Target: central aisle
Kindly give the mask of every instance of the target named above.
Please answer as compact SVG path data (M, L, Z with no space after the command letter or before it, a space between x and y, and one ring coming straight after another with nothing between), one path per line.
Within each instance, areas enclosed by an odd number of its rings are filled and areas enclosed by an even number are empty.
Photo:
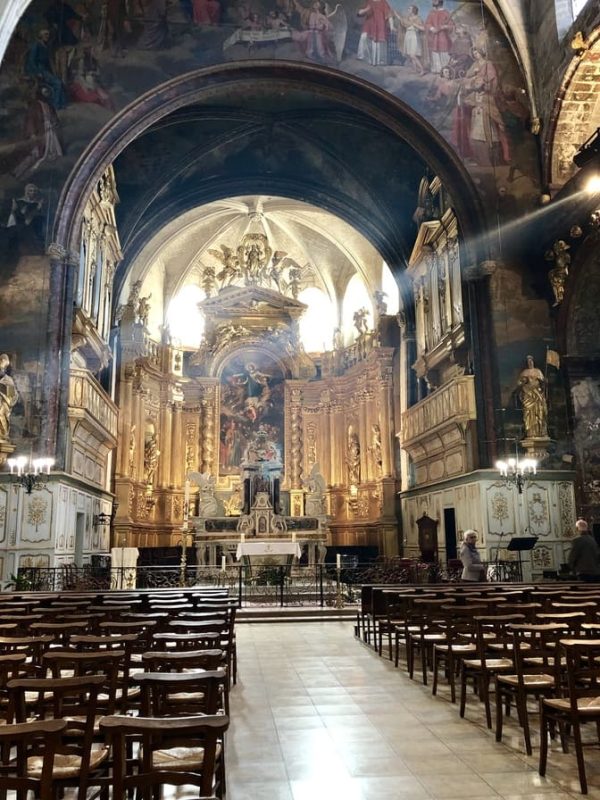
M511 747L495 743L493 734L481 726L476 704L470 701L467 714L479 724L459 719L458 709L443 698L432 698L430 688L412 680L353 638L351 623L316 623L238 624L237 629L239 660L239 680L231 695L231 726L227 741L228 800L421 800L425 798L484 800L564 800L578 796L574 755L565 756L568 773L563 772L558 783L559 770L550 761L549 772L556 780L539 778L536 769L537 748L532 759L519 752L519 737L511 731L507 739ZM600 798L598 774L590 773L590 798Z

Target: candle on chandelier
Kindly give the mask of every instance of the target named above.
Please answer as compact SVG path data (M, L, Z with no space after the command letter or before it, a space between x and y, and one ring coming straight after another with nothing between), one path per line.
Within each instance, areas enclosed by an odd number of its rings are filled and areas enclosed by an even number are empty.
M222 555L221 562L221 569L224 573L226 570L226 556L224 555Z
M341 569L341 555L342 554L338 553L336 555L336 569L339 570Z

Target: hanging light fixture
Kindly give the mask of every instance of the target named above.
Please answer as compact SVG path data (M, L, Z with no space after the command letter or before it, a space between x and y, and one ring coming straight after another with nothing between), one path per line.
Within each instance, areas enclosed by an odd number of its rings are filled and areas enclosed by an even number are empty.
M39 490L48 483L51 468L55 462L53 458L29 458L25 456L18 456L14 458L7 459L7 463L10 470L11 479L13 482L22 486L27 494L31 494L33 490Z
M514 484L517 488L519 494L522 494L524 485L530 477L536 474L538 463L535 459L530 458L520 459L511 457L506 460L498 460L495 465L500 474L500 477L504 479L507 485Z

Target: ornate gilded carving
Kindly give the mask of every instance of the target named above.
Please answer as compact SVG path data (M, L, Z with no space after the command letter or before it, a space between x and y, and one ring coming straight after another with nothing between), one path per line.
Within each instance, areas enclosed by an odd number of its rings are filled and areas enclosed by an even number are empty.
M264 233L248 233L243 236L238 245L234 247L224 244L219 245L220 249L208 249L209 254L219 262L221 268L217 273L212 266L204 267L201 282L210 297L215 289L219 290L232 284L257 285L275 289L296 299L301 288L314 284L315 278L314 270L308 265L302 266L282 251L273 251Z
M347 432L347 442L346 459L348 482L349 486L359 486L361 479L360 450L360 444L358 435L352 425L349 425Z
M523 416L523 421L526 437L531 438L547 438L548 434L547 427L547 403L545 393L545 377L543 372L535 366L533 357L529 355L526 360L527 365L519 374L518 384Z
M291 453L290 488L295 489L301 488L302 482L302 451L303 447L302 432L302 390L298 388L293 388L290 393L291 442Z
M546 260L554 263L554 267L549 271L548 276L554 295L555 300L553 305L558 306L563 301L565 289L568 277L571 258L567 251L571 248L564 240L556 240L553 245L552 250L546 252L545 257Z
M197 436L196 431L196 425L192 423L186 424L185 457L185 468L186 474L191 471L196 469L197 466L196 461L196 440Z
M316 439L317 427L315 423L311 422L307 424L306 439L307 464L310 469L316 462L317 460L317 450Z

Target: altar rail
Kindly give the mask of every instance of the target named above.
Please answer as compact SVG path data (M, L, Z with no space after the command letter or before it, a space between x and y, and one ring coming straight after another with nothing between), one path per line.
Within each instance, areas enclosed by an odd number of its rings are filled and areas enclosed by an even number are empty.
M183 568L179 566L140 566L136 568L96 568L67 565L57 568L20 567L15 581L3 587L17 591L84 591L120 589L153 589L204 586L228 588L230 596L237 596L239 607L258 606L331 606L359 601L362 584L427 584L452 583L460 580L461 567L449 568L437 563L425 564L405 559L395 559L365 564L358 563L352 558L343 558L339 575L335 565L329 563L310 566L292 566L261 563L228 565L224 568L190 565ZM487 567L488 580L507 582L519 580L517 562L495 562Z

